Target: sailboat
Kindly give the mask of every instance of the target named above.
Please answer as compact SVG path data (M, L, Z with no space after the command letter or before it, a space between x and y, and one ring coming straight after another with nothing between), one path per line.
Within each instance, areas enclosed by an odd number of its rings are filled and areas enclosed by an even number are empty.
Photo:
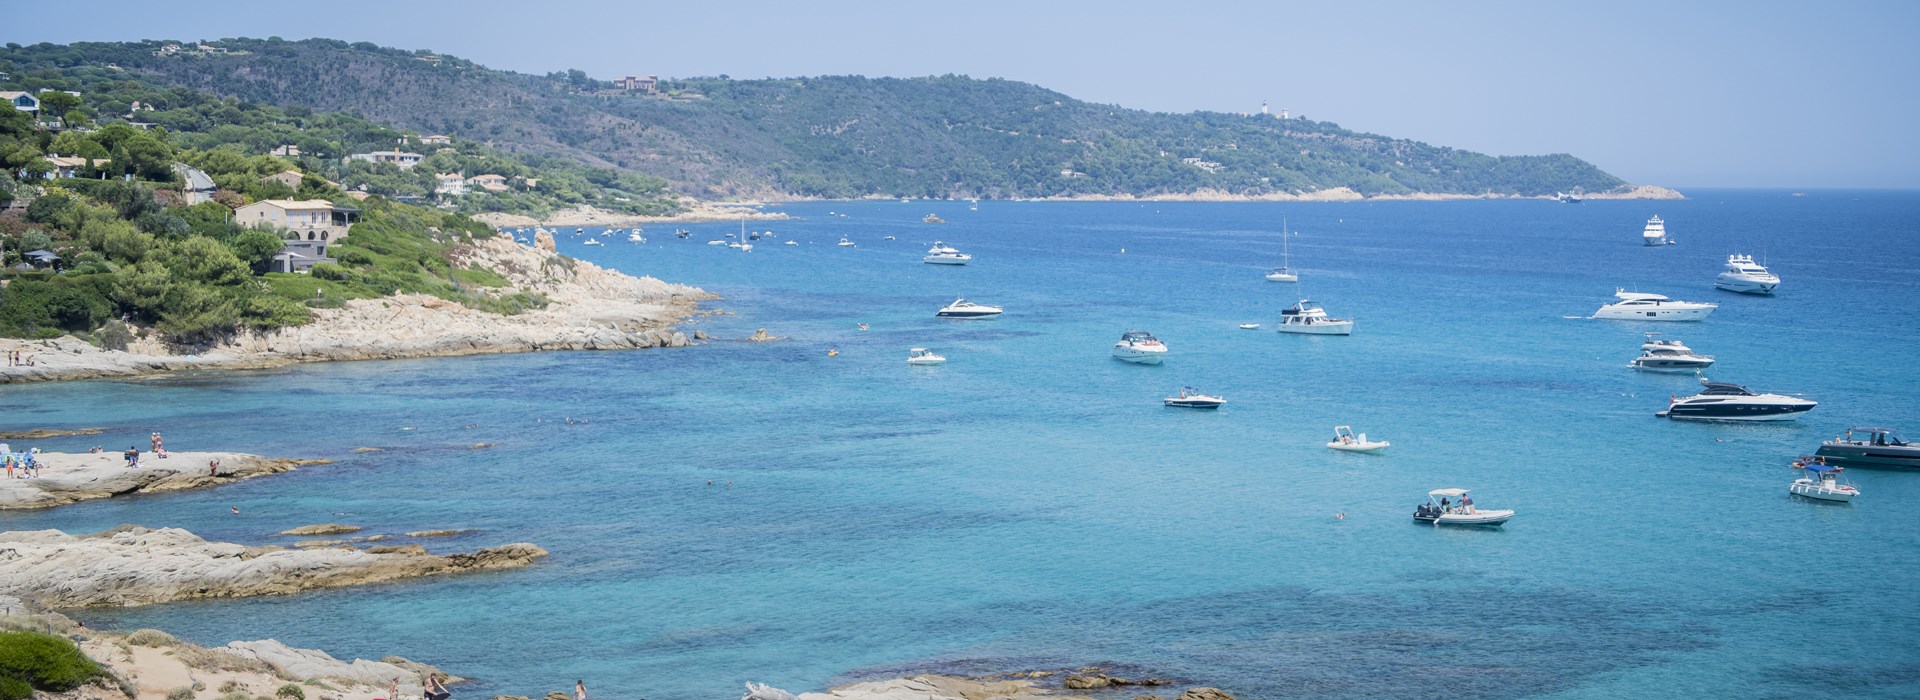
M1285 217L1283 217L1283 265L1266 273L1265 279L1272 282L1279 282L1294 283L1299 281L1299 274L1290 268L1290 239L1293 234L1288 230Z

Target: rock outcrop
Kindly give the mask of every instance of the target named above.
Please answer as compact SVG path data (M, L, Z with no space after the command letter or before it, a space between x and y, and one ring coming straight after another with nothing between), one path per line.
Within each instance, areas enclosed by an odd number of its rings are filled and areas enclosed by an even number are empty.
M143 452L139 467L129 467L121 452L98 453L41 453L35 458L43 464L38 478L0 479L0 509L39 508L126 494L177 491L211 487L246 479L289 471L305 465L327 464L329 460L278 459L240 453L218 452L174 452L165 460ZM209 468L209 462L217 463L217 468Z
M313 309L313 322L263 333L242 333L218 345L183 355L151 338L137 341L125 352L104 350L70 336L47 340L0 340L0 351L15 350L34 359L35 365L0 367L0 383L130 376L193 369L256 369L302 362L379 359L559 350L606 350L688 346L692 341L671 326L692 313L697 302L713 297L698 289L645 277L637 278L496 236L481 239L448 253L455 266L492 270L508 280L508 288L474 288L474 293L537 293L546 297L547 307L505 316L431 296L402 294L384 298L348 301L339 309Z
M353 533L363 529L358 526L331 523L321 524L301 526L282 531L277 534L293 536L308 536Z
M832 689L825 692L805 693L798 696L800 700L1087 700L1081 695L1060 695L1021 680L986 681L948 676L919 675L911 677L859 683Z
M0 592L59 608L94 606L133 606L181 600L287 594L313 589L359 585L422 577L525 567L548 553L533 544L515 543L469 553L433 555L417 545L372 547L364 550L344 548L289 549L209 542L182 529L124 526L96 534L72 535L57 530L0 532Z

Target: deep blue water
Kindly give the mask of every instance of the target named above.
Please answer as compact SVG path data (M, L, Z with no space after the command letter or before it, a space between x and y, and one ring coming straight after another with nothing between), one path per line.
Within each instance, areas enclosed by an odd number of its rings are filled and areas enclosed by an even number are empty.
M609 698L732 698L747 679L802 691L856 678L923 670L982 672L1099 664L1224 687L1242 696L1454 696L1595 698L1629 696L1920 696L1920 472L1849 470L1864 496L1848 507L1790 500L1788 462L1851 424L1891 424L1919 434L1920 193L1701 191L1685 202L1510 202L1259 204L1091 203L810 203L783 207L799 219L760 225L806 246L761 245L749 255L703 244L739 224L697 224L688 242L652 226L649 243L589 247L563 235L563 253L723 293L725 314L688 325L730 339L763 327L792 341L618 353L564 353L336 364L131 381L0 387L0 411L17 427L109 427L108 436L43 441L45 449L118 448L163 429L172 450L221 449L336 459L337 463L213 490L0 514L0 528L95 530L125 522L186 527L209 538L264 544L292 525L346 521L379 532L472 527L476 533L426 544L439 551L532 540L554 555L530 570L291 596L80 613L91 626L156 626L205 643L269 637L346 656L410 655L479 680L466 694L538 694L582 678ZM1652 416L1694 379L1626 370L1645 330L1663 330L1721 361L1707 375L1821 401L1801 422L1777 425L1684 424ZM1722 304L1706 323L1649 325L1583 319L1620 286ZM1520 510L1503 531L1433 530L1407 517L1428 489L1474 487L1481 505ZM1279 310L1304 293L1359 324L1347 339L1272 333ZM1710 286L1728 252L1762 254L1785 282L1775 298L1734 295ZM1163 367L1112 361L1110 343L1129 327L1154 331L1174 350ZM1338 423L1395 443L1385 456L1340 455L1321 447ZM1268 284L1259 274L1279 261L1281 216L1301 232L1291 247L1303 284ZM1227 395L1217 413L1163 410L1158 399L1188 384ZM997 320L941 321L931 313L960 294L1009 309ZM917 259L936 237L977 255L967 268L924 266ZM1658 213L1680 245L1642 248L1640 226ZM950 356L941 368L907 367L906 350L924 344Z

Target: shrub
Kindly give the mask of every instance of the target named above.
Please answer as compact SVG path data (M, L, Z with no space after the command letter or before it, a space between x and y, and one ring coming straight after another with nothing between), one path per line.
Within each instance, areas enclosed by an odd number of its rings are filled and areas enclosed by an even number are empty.
M183 687L167 693L166 700L193 700L194 696L194 689L190 687Z
M19 700L31 696L33 690L60 692L70 690L104 674L100 666L84 656L73 642L63 638L35 632L10 631L0 633L0 700Z
M339 281L348 281L352 279L352 272L346 268L336 263L321 262L314 265L310 272L312 276L319 279Z
M126 639L127 643L140 646L159 647L175 645L177 642L176 638L165 632L153 629L139 629L128 635ZM121 332L126 332L125 326L117 323L109 324L110 327L118 327ZM124 344L119 348L109 348L112 349L124 349ZM127 337L132 338L129 332Z
M305 693L297 684L286 684L277 689L275 693L276 697L288 700L305 700Z

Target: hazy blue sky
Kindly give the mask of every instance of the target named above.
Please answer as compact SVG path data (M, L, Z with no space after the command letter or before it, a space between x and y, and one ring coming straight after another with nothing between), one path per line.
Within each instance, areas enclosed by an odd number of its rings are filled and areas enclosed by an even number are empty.
M538 73L577 67L601 79L627 73L751 77L847 74L906 76L952 73L1030 81L1082 99L1164 111L1254 111L1262 101L1352 128L1498 154L1573 153L1633 182L1675 186L1920 187L1920 89L1920 2L1324 2L787 2L339 1L318 2L5 1L0 8L0 42L320 36L454 54L496 68Z

